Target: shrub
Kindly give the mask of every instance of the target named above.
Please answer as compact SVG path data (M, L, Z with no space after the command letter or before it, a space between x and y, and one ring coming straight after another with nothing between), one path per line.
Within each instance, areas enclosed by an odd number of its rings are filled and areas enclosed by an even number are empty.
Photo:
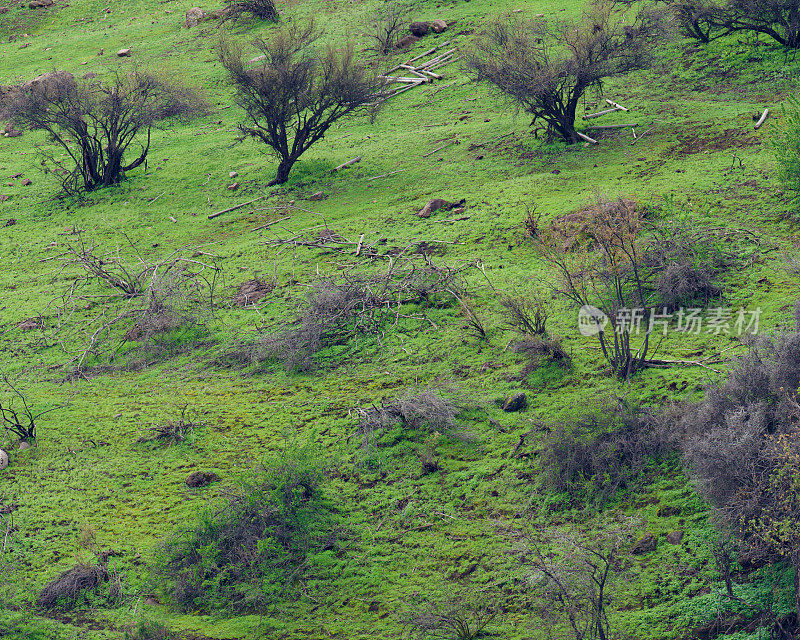
M125 640L178 640L179 636L168 628L165 624L152 620L144 619L135 624L137 625L125 632Z
M0 115L25 128L46 131L52 140L66 151L72 163L70 168L53 159L63 176L62 185L69 192L92 189L119 183L127 172L145 163L150 148L151 130L165 120L190 118L206 111L206 105L196 92L140 70L127 73L118 73L106 84L83 79L77 80L69 73L62 71L50 73L13 89L3 96ZM142 147L136 158L129 158L127 154L132 145Z
M252 43L263 56L254 69L247 69L242 50L227 41L222 41L219 48L219 58L236 93L236 102L245 112L246 120L238 126L243 135L257 139L269 147L279 160L277 174L272 184L285 184L293 166L304 152L321 140L331 126L344 117L359 111L372 101L379 84L356 58L352 44L336 50L329 46L323 54L313 49L318 36L311 22L305 29L295 26L279 29L267 40L257 39Z
M101 564L93 565L86 563L79 563L74 567L62 573L43 588L37 599L37 605L42 608L50 610L55 608L72 609L84 598L89 594L97 594L102 584L108 581L110 576L107 568Z
M261 609L277 596L285 593L304 572L308 553L332 545L333 535L329 509L322 493L323 472L305 451L286 455L283 459L264 467L251 479L229 494L225 503L202 516L198 523L178 534L164 545L157 570L173 600L184 610L209 610L230 609L246 612Z
M474 589L437 600L426 600L413 610L406 612L400 620L413 634L420 638L451 638L455 640L475 640L481 636L502 610L497 603L484 592ZM453 591L452 585L447 591Z
M496 21L478 38L466 61L467 67L476 80L490 82L533 118L533 123L542 122L548 138L558 138L570 144L580 141L575 125L577 108L587 90L601 87L605 79L649 66L651 59L651 51L662 30L659 11L641 9L629 24L614 12L609 4L597 3L578 21L551 26L545 20L525 21L513 17Z
M794 204L800 209L800 98L790 98L788 105L784 105L783 111L785 120L784 127L781 135L775 139L773 145L779 168L779 175L785 190L790 196Z
M180 414L177 418L168 420L163 424L150 427L146 430L148 435L141 436L136 442L140 443L152 442L165 443L168 445L174 444L178 444L189 441L194 443L194 428L201 425L189 412L188 405L184 405L181 409Z
M571 356L566 352L559 339L547 337L541 338L537 337L533 337L516 342L513 347L515 352L521 354L527 358L528 362L521 372L520 377L524 379L544 362L550 362L557 363L565 368L569 368L571 364Z
M507 324L524 335L537 336L546 336L546 324L549 314L543 299L537 292L530 297L520 296L504 296L500 301L507 314Z
M259 19L271 22L278 22L280 18L277 9L273 0L225 0L226 8L224 19L238 20L247 14Z
M606 409L584 415L576 420L550 427L550 433L545 443L542 463L547 484L556 491L565 492L574 499L601 504L613 498L618 491L632 487L640 480L650 460L669 451L670 447L663 436L660 425L669 422L670 412L660 416L649 410L632 410L619 407L613 410Z

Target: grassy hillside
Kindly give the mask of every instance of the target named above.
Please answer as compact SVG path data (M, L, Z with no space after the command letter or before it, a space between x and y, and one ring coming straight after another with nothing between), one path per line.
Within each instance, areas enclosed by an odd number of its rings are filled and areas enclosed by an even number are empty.
M724 375L727 364L645 370L625 384L612 377L595 341L577 332L576 311L547 287L554 277L526 234L525 215L535 209L546 223L594 204L599 196L635 198L653 218L730 231L742 261L724 275L718 307L761 309L762 331L787 325L799 286L784 264L797 245L796 228L777 180L770 140L781 123L780 105L796 90L800 63L767 42L755 47L733 36L702 46L680 39L662 48L655 68L611 81L587 102L589 112L610 97L632 111L603 118L603 125L638 121L639 140L627 129L602 136L598 147L545 142L530 135L529 120L487 87L472 83L457 62L441 69L444 79L391 98L373 121L365 115L342 122L300 160L286 186L267 187L278 163L250 140L236 144L238 113L214 50L220 31L245 42L274 28L262 23L182 25L187 3L144 0L113 4L60 0L51 8L35 11L11 1L0 19L0 85L13 85L55 69L105 76L140 65L201 88L214 108L208 117L155 132L147 166L131 171L122 184L93 192L84 199L58 197L58 179L39 170L38 149L49 144L37 131L0 141L0 258L0 371L14 381L38 410L67 405L40 417L37 446L20 452L10 435L3 441L12 461L0 475L0 503L15 505L0 577L0 632L18 638L118 638L142 618L161 621L185 638L397 638L403 633L402 617L415 603L478 590L503 602L489 630L497 638L546 638L530 561L532 535L558 550L560 533L576 530L592 538L630 518L635 536L658 535L655 551L626 557L611 607L611 625L627 638L673 640L710 620L723 605L709 541L716 536L705 505L673 456L649 461L642 482L596 512L549 488L540 469L544 428L621 399L644 405L700 399L704 386ZM150 571L162 542L219 503L256 469L298 449L326 471L322 488L338 543L313 554L302 576L259 613L179 610ZM232 351L290 323L316 281L350 272L383 273L388 261L354 254L359 238L379 254L428 255L435 265L460 269L471 307L489 331L486 339L476 338L460 305L452 300L399 307L378 331L320 351L311 373L288 373L279 360L229 367ZM81 237L133 260L162 261L175 252L221 267L214 305L191 330L175 330L149 343L125 339L120 325L107 344L115 357L89 358L81 375L69 374L85 326L121 307L102 302L103 287L92 283L75 302L63 298L82 271L64 255ZM388 429L371 448L360 448L357 410L430 385L459 405L456 434ZM395 63L449 40L461 50L489 16L520 9L523 15L579 15L583 1L470 2L421 3L413 19L445 18L450 27L394 57ZM520 378L525 359L509 346L516 334L504 321L502 294L542 291L551 315L548 326L572 358L571 367L544 366ZM116 598L105 598L111 583L76 609L47 613L34 605L42 586L80 561L93 561L93 549L114 550L108 566L121 585ZM315 18L330 42L366 42L360 23L376 3L294 0L279 5L285 18ZM716 353L735 355L741 343L727 335L670 333L656 353L665 360L699 360ZM750 602L770 600L776 612L791 611L790 579L778 565L744 576L736 594ZM178 419L184 405L195 424L186 441L175 445L138 441L149 427ZM325 228L354 243L347 251L280 244L297 233L310 238ZM254 278L268 283L269 293L255 305L236 306L237 287ZM431 198L467 202L461 216L439 211L426 220L413 215ZM187 488L185 478L196 470L214 471L223 481L201 488ZM504 413L501 402L520 390L528 395L526 411ZM722 638L766 637L744 622ZM752 116L767 106L774 111L764 128L754 132ZM209 220L206 215L259 197L265 200ZM438 459L438 469L428 473L420 462L426 451ZM330 170L357 155L361 162L334 174ZM664 540L674 530L685 534L676 546Z

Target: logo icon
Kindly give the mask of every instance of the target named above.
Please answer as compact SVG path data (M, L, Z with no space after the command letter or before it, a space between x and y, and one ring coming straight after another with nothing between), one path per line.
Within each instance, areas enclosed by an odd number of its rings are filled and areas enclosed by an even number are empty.
M591 305L585 305L579 310L578 317L578 328L581 335L587 337L595 336L604 330L609 320L608 316L601 310Z

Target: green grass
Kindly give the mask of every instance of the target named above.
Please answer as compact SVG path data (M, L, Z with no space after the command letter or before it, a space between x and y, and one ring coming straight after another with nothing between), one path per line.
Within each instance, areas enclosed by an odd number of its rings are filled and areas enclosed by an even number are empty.
M542 287L552 277L524 236L525 207L534 206L548 219L580 209L603 195L636 197L661 219L686 216L700 224L758 231L763 242L752 263L724 276L724 306L763 307L762 327L769 330L787 323L799 284L782 266L782 251L792 251L796 235L767 144L781 117L779 108L761 131L752 131L752 115L793 93L800 64L769 45L752 50L728 39L699 48L682 41L665 49L659 68L607 83L604 94L632 109L603 122L639 121L637 143L628 132L605 137L599 147L547 145L528 134L528 120L486 87L473 85L456 64L442 69L448 89L417 88L389 101L373 123L365 116L343 123L301 159L284 188L267 188L277 163L250 142L234 145L237 117L213 50L220 28L212 22L190 30L181 28L186 5L148 0L119 5L76 0L37 14L16 6L0 17L0 85L22 81L55 68L105 74L140 63L202 87L218 110L196 123L157 132L146 169L134 170L123 184L90 194L85 202L53 199L58 181L40 172L35 147L46 142L38 133L0 139L0 194L12 196L0 205L0 222L18 221L0 231L0 371L25 378L29 397L41 409L69 400L67 408L42 417L37 448L11 452L12 464L0 474L0 498L16 502L9 568L0 577L0 631L27 638L116 637L142 614L161 619L178 632L219 639L288 637L395 638L401 633L398 618L413 597L443 594L470 583L501 592L509 609L492 628L499 638L539 638L543 631L525 601L526 567L518 552L522 534L584 518L537 484L539 435L511 457L520 436L540 421L558 421L619 394L644 404L698 398L704 384L722 375L701 367L645 371L625 386L611 378L595 344L576 332L575 310L553 298L549 326L574 359L572 370L543 366L522 382L514 380L524 364L507 345L515 336L505 325L496 291ZM317 556L297 598L279 601L262 615L180 613L167 604L145 604L146 597L157 592L148 571L158 544L221 498L225 487L294 443L313 445L330 465L325 487L343 521L340 551ZM291 254L264 241L320 224L320 213L330 228L353 240L386 238L386 248L434 240L448 242L436 264L482 263L465 276L478 312L489 328L488 343L470 336L457 305L425 310L429 319L404 319L381 336L321 352L314 373L290 376L275 362L253 372L208 365L232 339L287 323L316 277L339 274L346 263L385 269L354 258L301 247ZM52 333L54 301L78 273L57 259L74 228L110 248L130 237L148 260L163 257L182 245L216 254L225 276L208 336L175 334L169 344L199 340L198 348L135 371L119 371L67 381L58 365L70 359ZM656 553L631 558L633 576L613 602L612 624L638 638L675 639L713 614L718 578L706 543L712 535L705 507L675 464L667 464L648 488L615 501L601 517L625 514L642 518L641 530L661 534ZM426 384L454 387L469 409L459 418L469 438L442 437L435 448L442 469L425 475L417 458L423 435L388 432L376 454L358 450L353 410ZM126 578L121 606L33 618L31 604L42 585L85 555L78 536L93 529L102 547L121 551L113 565ZM417 43L414 54L450 38L460 47L488 16L522 7L524 15L558 13L551 2L472 2L424 3L414 18L444 17L453 29ZM300 0L282 7L285 17L316 17L333 43L350 36L363 43L357 22L375 4ZM135 443L143 428L175 417L186 403L203 419L193 445L157 447ZM663 358L692 359L735 344L729 337L670 335L658 351ZM275 279L276 286L256 311L229 304L236 287L256 274ZM432 197L466 201L468 220L449 223L441 212L425 221L412 215ZM259 196L270 195L265 207L295 202L295 209L252 211L250 206L209 221L206 214ZM505 415L495 402L522 389L530 397L527 412ZM197 469L214 470L224 482L190 490L183 479ZM268 25L222 28L243 40L270 31ZM17 324L42 313L49 331L22 331ZM769 591L772 578L762 577L740 589ZM335 175L329 170L358 154L363 161ZM679 528L687 534L675 548L662 536ZM287 214L291 219L260 233L250 230ZM661 519L659 505L679 506L681 515ZM127 342L121 346L123 364L137 357ZM236 170L241 188L230 193L228 172ZM70 322L85 322L91 311L79 308ZM116 59L115 51L131 46L132 59ZM30 187L7 177L17 173L34 180ZM582 2L558 3L575 16ZM305 199L320 189L328 197L319 203ZM452 136L458 143L426 155Z

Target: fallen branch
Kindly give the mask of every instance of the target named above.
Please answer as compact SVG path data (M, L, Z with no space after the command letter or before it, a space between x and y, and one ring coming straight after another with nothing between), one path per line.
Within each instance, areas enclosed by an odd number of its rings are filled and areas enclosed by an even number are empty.
M288 216L283 218L278 219L257 227L251 230L251 232L255 232L269 227L277 223L283 221L288 220L291 218Z
M618 110L621 110L627 112L629 111L629 109L624 107L613 101L609 99L604 100L610 105L614 107Z
M338 171L351 165L357 163L361 161L361 157L359 156L357 157L352 159L334 168L333 171L334 172Z
M423 155L422 157L424 158L429 156L453 144L457 144L459 140L455 139L448 142Z
M247 202L228 208L208 215L208 219L212 219L229 212L231 212L244 207L257 201L261 199L266 199L266 196L260 196Z
M770 109L768 108L767 107L759 119L754 126L754 129L757 130L763 125L770 113Z
M576 135L587 142L592 143L590 144L598 145L599 143L597 140L590 137L580 132L576 132Z
M403 169L399 169L388 173L368 178L366 181L372 181L381 178L389 176L400 172L404 170Z
M624 124L604 125L586 126L587 130L594 131L599 131L620 129L627 128L634 128L640 126L639 123L633 123L629 124Z
M597 118L621 110L615 107L613 108L594 113L585 115L583 116L583 120L587 120Z

